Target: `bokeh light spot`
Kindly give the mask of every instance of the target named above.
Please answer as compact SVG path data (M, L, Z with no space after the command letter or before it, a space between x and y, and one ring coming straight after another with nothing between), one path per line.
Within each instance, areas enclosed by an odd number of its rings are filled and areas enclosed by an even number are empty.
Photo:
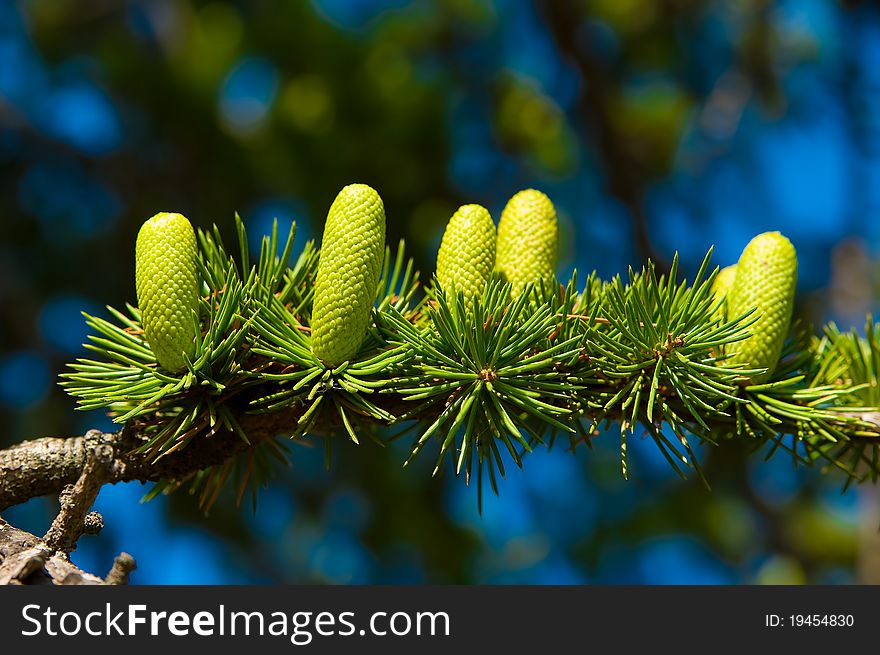
M89 155L102 155L112 152L122 144L122 130L116 110L111 101L103 91L89 83L77 82L60 87L47 96L41 108L40 121L47 134Z
M13 409L22 410L28 409L40 403L47 395L50 387L51 377L49 366L45 358L35 352L22 350L13 352L0 359L0 403Z
M43 339L54 348L67 355L77 355L83 352L83 346L90 331L81 312L86 312L93 315L99 312L100 308L93 302L83 297L75 295L59 295L51 298L44 304L38 318L38 326Z
M251 56L243 58L236 63L221 86L219 104L222 121L232 132L244 136L256 133L264 126L277 94L279 79L276 67L268 60L262 57Z

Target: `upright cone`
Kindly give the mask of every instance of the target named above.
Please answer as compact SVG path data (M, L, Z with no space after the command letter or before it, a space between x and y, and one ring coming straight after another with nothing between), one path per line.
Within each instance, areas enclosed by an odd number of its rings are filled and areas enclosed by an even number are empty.
M788 239L778 232L767 232L754 237L745 248L738 262L734 283L728 297L728 317L734 318L743 314L753 308L757 308L758 320L749 327L751 336L742 341L731 344L728 349L731 354L729 361L750 368L767 368L767 373L753 377L754 384L764 382L771 376L779 360L784 343L790 328L797 277L797 257L794 247Z
M136 243L136 291L145 336L160 366L170 372L178 372L185 368L184 355L192 358L195 353L196 337L196 323L193 315L198 311L199 294L198 289L197 245L193 227L182 214L162 212L147 220L140 228Z
M554 280L557 261L558 235L557 215L553 204L545 194L532 188L517 193L508 202L502 213L498 228L496 269L502 273L511 284L514 294L520 294L527 283L550 282Z
M453 285L464 294L466 303L470 306L474 298L482 295L495 265L496 253L496 231L494 223L487 209L479 205L471 204L460 207L449 220L438 252L437 263L437 278L441 286L448 291Z
M721 269L718 273L711 288L711 292L715 301L724 300L713 315L713 320L719 320L723 321L728 318L727 309L728 302L727 298L729 295L736 277L737 264L734 264Z
M385 250L385 209L379 194L369 186L362 184L352 184L342 189L330 207L325 225L315 285L312 315L312 353L329 366L336 366L354 357L361 346L370 321L371 308L374 304Z

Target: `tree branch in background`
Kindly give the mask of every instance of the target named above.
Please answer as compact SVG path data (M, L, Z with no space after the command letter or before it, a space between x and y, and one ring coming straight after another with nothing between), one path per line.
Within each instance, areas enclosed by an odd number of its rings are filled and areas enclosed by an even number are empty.
M647 227L647 217L644 206L645 187L651 177L645 174L643 163L622 143L610 115L610 107L606 100L612 96L614 80L595 58L580 47L578 42L582 39L582 17L578 12L576 4L549 0L537 0L537 8L543 15L562 56L575 66L582 79L578 100L584 130L592 134L603 164L609 193L625 206L632 219L636 244L642 255L654 261L659 271L668 271L669 262L658 251L651 241Z

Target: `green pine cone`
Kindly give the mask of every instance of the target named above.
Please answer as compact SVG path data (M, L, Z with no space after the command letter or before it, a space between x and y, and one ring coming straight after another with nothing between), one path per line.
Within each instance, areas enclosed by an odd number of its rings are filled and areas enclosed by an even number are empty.
M196 236L188 219L181 214L162 212L147 220L140 229L136 243L136 290L145 337L161 367L171 372L178 372L185 367L184 353L191 358L195 355L196 338L193 314L198 311L199 291Z
M385 243L385 209L379 194L368 185L352 184L342 189L331 206L326 220L315 285L314 305L312 313L312 347L314 355L330 366L336 366L356 356L367 331L383 262Z
M496 247L496 231L494 223L487 209L479 205L471 204L460 207L450 219L445 230L437 256L437 278L443 289L450 290L453 284L462 292L468 304L472 303L473 298L482 294L487 284L495 265Z
M766 368L767 372L754 378L753 383L761 383L770 377L779 360L784 343L790 328L797 277L797 258L795 250L789 240L778 232L769 232L758 235L749 242L739 259L734 283L728 296L728 316L734 318L756 307L759 318L749 329L751 337L729 345L730 362L744 365L748 368Z
M509 200L502 213L498 228L496 269L502 273L511 284L514 295L521 293L526 284L542 281L553 282L557 260L558 227L555 208L549 198L541 192L533 189L527 189L517 193Z
M734 264L721 269L718 273L711 288L711 293L715 301L721 299L725 299L713 315L711 319L724 321L728 318L727 313L727 296L729 296L736 277L737 264Z

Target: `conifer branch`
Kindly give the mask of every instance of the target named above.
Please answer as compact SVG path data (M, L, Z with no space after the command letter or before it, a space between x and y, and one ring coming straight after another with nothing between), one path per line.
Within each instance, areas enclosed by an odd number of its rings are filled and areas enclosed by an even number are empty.
M312 319L321 252L309 241L290 267L296 226L281 240L276 226L264 239L257 262L250 262L244 225L236 215L237 249L226 250L217 228L196 233L199 294L194 303L194 348L183 352L184 369L173 373L157 361L139 308L109 309L109 318L87 316L92 356L73 363L61 382L82 409L104 408L122 428L116 433L91 432L83 437L35 440L0 452L0 508L75 484L94 450L108 446L113 454L102 478L108 483L132 480L156 482L148 497L186 487L207 510L229 486L237 503L267 483L277 466L287 464L286 440L323 440L329 463L334 438L347 438L363 447L412 434L410 461L434 450L436 475L446 466L481 488L485 480L496 493L507 462L523 468L529 452L564 439L572 452L615 423L619 429L621 474L628 476L627 439L637 433L648 435L676 472L703 477L698 447L738 438L770 453L786 452L799 464L842 470L848 484L880 476L880 325L868 319L865 336L840 332L831 324L820 337L789 321L787 308L772 320L774 347L763 349L762 280L746 265L740 276L759 294L753 303L740 296L735 315L730 315L709 251L690 282L679 275L677 255L663 276L651 264L604 282L594 274L558 282L546 264L555 256L555 209L543 193L525 192L516 195L503 215L498 237L527 232L532 203L541 210L533 240L540 252L504 245L504 272L492 272L471 248L470 230L480 234L481 248L494 244L493 226L477 205L459 213L444 237L443 283L434 277L425 289L402 244L378 261L373 243L361 262L349 265L344 248L326 263L324 294L339 294L328 305L343 322L346 296L363 303L365 280L358 277L356 294L345 288L347 269L380 273L366 328L359 335L338 324L322 327L323 347L315 349ZM374 200L345 206L365 231L385 220L378 197L366 186L347 187ZM794 255L783 236L764 235L754 243L779 249L779 275L788 276ZM325 341L343 333L348 360L338 362L339 345ZM158 318L152 334L180 334ZM762 364L756 367L747 352L762 352ZM786 276L787 295L795 286Z

